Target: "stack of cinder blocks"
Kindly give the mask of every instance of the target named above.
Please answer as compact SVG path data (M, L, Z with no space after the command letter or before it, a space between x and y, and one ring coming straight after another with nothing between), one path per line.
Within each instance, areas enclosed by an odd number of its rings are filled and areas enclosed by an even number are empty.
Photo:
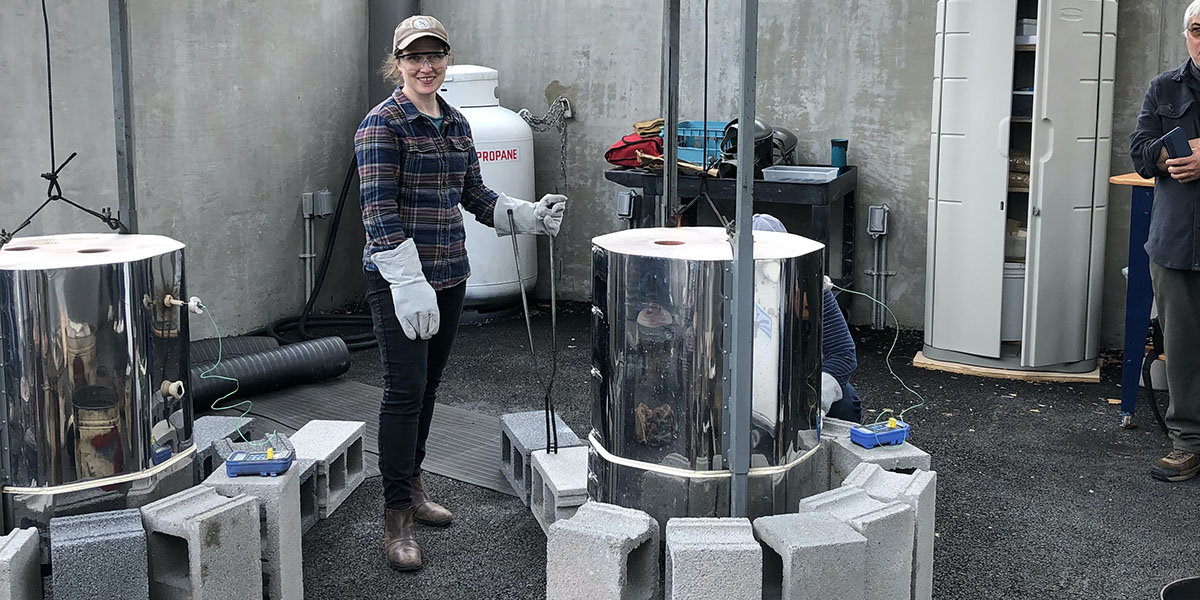
M249 436L250 421L244 418L203 418L197 421L196 439L211 460L207 468L212 471L202 484L136 509L53 518L50 525L50 544L55 598L89 600L100 598L239 599L299 600L303 598L301 536L306 527L331 513L364 480L362 436L366 425L360 422L313 421L289 440L297 458L286 472L275 476L228 476L221 464L234 449L259 450L263 445L232 442L239 428ZM41 598L40 556L37 530L16 531L0 539L0 598ZM282 436L272 442L272 447L290 447ZM318 501L318 478L323 493Z
M501 448L502 469L505 476L525 506L530 506L532 483L532 452L538 448L545 448L547 432L545 411L530 411L526 412L505 414L500 417L502 433ZM564 422L556 416L555 421L560 452L564 449L581 446L582 442Z
M317 474L316 463L315 459L295 458L292 466L288 471L297 473L298 477L301 532L305 533L315 525L319 519L318 509ZM216 441L213 445L214 450L221 461L226 460L230 454L237 450L249 451L262 450L262 443L235 442L228 439L222 439ZM288 436L280 434L277 437L282 446L293 452L296 451Z
M261 524L261 562L262 582L266 599L297 599L303 597L300 478L300 471L294 463L291 469L279 475L270 477L240 476L231 478L223 469L215 472L205 481L205 485L225 496L236 497L243 494L257 498L260 509Z
M778 597L786 600L840 598L850 600L880 599L929 600L932 595L933 540L936 504L936 473L930 470L930 456L910 444L866 450L849 442L849 423L825 419L821 449L812 458L813 494L801 500L793 513L758 518L752 523L746 519L674 518L666 523L665 555L665 598L739 598ZM657 522L644 512L589 501L571 518L560 518L548 527L547 598L642 598L658 594L647 573L658 568ZM651 565L646 556L652 547L655 555Z
M317 511L319 519L324 519L334 512L365 479L363 438L365 427L364 422L312 420L290 437L297 459L306 459L315 461L317 501Z

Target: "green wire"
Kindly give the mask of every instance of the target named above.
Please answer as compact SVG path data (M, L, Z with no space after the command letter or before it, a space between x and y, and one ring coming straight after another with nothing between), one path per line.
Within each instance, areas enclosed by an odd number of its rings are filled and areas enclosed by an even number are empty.
M890 374L899 382L902 387L917 398L919 402L904 409L896 416L901 419L905 413L926 403L926 399L906 384L895 372L890 362L891 357L898 342L899 334L899 323L898 319L887 305L868 294L843 288L835 284L831 284L834 289L855 295L862 296L883 307L892 318L895 324L895 335L892 343L885 357L885 363ZM878 423L886 414L895 414L892 408L881 409L874 423Z
M210 409L214 411L221 411L235 409L244 405L246 409L238 416L244 419L252 409L252 402L248 400L243 400L227 406L217 406L221 402L237 393L240 389L240 382L236 378L220 375L210 374L222 363L223 351L222 335L210 309L202 303L198 303L198 307L202 309L209 318L216 334L218 346L218 357L215 363L200 374L201 379L216 379L235 382L235 389L218 398L211 404ZM239 426L237 432L243 442L257 446L266 445L273 439L277 439L277 430L273 431L261 440L253 441L247 439Z

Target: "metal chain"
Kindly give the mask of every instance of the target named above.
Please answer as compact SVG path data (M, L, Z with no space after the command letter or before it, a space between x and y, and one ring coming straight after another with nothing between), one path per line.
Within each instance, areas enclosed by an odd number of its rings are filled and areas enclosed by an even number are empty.
M549 109L545 115L540 117L534 115L527 109L521 109L517 114L527 122L534 131L541 132L557 129L560 135L560 172L561 180L565 182L566 178L566 159L567 121L570 111L570 102L564 97L559 95L551 104Z

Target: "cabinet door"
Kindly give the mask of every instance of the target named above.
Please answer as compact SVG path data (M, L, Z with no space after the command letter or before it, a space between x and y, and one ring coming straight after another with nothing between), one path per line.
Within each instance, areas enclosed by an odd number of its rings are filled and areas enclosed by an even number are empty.
M990 357L999 357L1002 276L1012 82L1016 0L944 0L939 2L940 50L934 89L941 91L940 101L935 102L932 149L935 172L931 174L929 271L928 302L933 305L927 316L928 344L937 348Z
M1033 367L1085 360L1088 333L1090 282L1093 276L1093 238L1105 234L1094 229L1097 152L1108 149L1109 143L1099 144L1099 120L1103 0L1042 0L1038 10L1038 44L1035 67L1029 226L1022 356L1022 365Z

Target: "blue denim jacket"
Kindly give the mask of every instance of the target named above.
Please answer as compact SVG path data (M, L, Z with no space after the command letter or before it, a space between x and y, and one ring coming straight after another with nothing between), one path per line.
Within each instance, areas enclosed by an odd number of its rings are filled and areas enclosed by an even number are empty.
M1185 80L1188 65L1186 61L1180 68L1157 75L1150 83L1136 127L1130 137L1130 154L1136 171L1143 177L1156 178L1155 193L1149 235L1145 248L1150 259L1161 266L1169 268L1200 271L1200 182L1181 183L1173 179L1165 172L1158 171L1157 164L1162 146L1160 139L1163 135L1178 126L1183 128L1189 140L1200 137L1200 105Z

